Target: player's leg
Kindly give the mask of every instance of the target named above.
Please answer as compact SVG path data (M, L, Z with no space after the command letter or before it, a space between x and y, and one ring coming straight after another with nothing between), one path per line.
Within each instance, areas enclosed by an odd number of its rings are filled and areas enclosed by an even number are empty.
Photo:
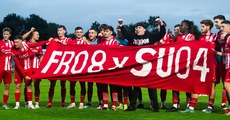
M102 84L100 83L96 83L97 89L98 103L98 107L96 108L100 110L103 104L103 100L102 91Z
M160 108L162 109L166 109L166 99L167 91L162 89L161 88L160 95L161 100L161 104Z
M34 80L34 90L35 104L35 108L41 108L39 107L40 93L40 85L41 79L38 79Z
M52 102L54 94L54 89L56 84L56 80L50 80L50 87L48 93L48 101L47 108L53 107L52 106Z
M79 109L83 109L84 107L84 102L86 93L86 89L85 82L80 82L80 86L81 90L80 95L80 100Z
M76 81L70 81L70 98L71 102L69 106L66 108L75 108L76 106L75 99L76 89L75 91Z
M85 108L91 108L92 104L91 102L92 102L93 88L93 82L88 82L87 85L87 95L88 101L86 105L86 106L83 107Z
M65 99L66 97L66 81L64 80L60 80L61 90L61 105L62 107L66 107Z
M32 103L32 95L33 97L32 92L32 88L31 83L32 85L32 80L25 80L25 82L27 90L26 94L28 102L28 109L35 109L34 105Z
M6 71L0 74L3 74L1 75L0 76L1 81L3 77L4 82L4 86L3 99L3 103L2 104L3 108L8 109L7 102L8 102L10 87L10 85L12 81L12 78L11 71Z

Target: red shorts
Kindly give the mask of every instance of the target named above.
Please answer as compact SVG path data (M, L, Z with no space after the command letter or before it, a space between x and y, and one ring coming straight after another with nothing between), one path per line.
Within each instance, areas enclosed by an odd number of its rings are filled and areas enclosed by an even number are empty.
M14 83L17 84L21 84L23 80L24 79L24 82L26 83L30 83L33 81L31 80L25 80L23 76L21 73L22 72L19 72L16 68L15 70L15 79ZM32 71L30 70L25 70L25 74L28 76L32 75Z
M223 83L224 82L226 74L226 72L225 65L221 62L222 63L217 63L216 70L216 83L215 81L216 84L220 83L221 79Z
M3 78L4 84L8 84L12 83L12 75L10 70L7 70L7 71L3 69L1 69L0 72L0 82L1 84Z

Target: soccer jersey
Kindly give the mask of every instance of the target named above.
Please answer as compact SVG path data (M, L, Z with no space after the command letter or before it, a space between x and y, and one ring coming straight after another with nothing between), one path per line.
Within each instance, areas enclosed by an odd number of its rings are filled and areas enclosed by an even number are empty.
M109 40L104 39L106 38L100 38L99 41L99 45L116 45L114 46L119 45L117 41L116 42L115 37L113 37Z
M191 41L195 40L195 36L193 34L189 33L190 34L182 34L177 37L177 42Z
M12 54L10 53L12 53L12 49L14 46L14 45L13 41L8 40L4 41L6 40L1 40L0 43L0 50L1 48L0 53L0 68L4 68L4 70L9 71L11 71L11 65L12 67L11 58Z
M1 83L3 79L5 84L10 84L12 81L11 72L12 62L11 64L12 49L14 46L14 45L13 41L7 40L0 40L0 83Z
M164 37L160 40L160 44L168 44L173 42L174 41L172 37L167 33L166 33Z
M40 58L42 55L42 47L41 46L37 46L39 47L34 47L29 49L34 53L34 55L30 57L30 60L31 68L36 69L39 67L40 63ZM35 41L35 43L28 41L30 42L25 43L28 45L31 45L36 43Z
M55 38L54 37L51 41L59 40L61 43L66 44L70 44L72 41L72 39L65 37L63 39Z
M71 44L82 45L87 45L87 44L82 38L80 39L76 39L71 41Z
M215 48L216 34L212 33L210 35L206 35L206 34L200 36L199 41L210 42L212 44L212 48Z
M96 37L94 40L90 40L90 44L93 45L94 45L98 44L98 39Z
M225 44L226 41L223 39L221 39L221 32L220 30L217 34L216 32L216 39L215 43L216 45L215 50L220 52L224 52Z
M226 69L229 69L230 67L230 35L228 38L227 36L225 47L225 52L226 58L225 61L226 59L226 64L225 65Z

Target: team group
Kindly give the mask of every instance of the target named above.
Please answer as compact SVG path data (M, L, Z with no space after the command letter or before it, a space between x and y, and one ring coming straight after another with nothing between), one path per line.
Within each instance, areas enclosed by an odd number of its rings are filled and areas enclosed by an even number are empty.
M0 83L4 81L4 87L2 107L5 109L10 109L7 105L9 94L10 85L12 82L11 71L12 61L12 57L15 63L14 78L14 82L16 86L15 93L15 98L16 104L14 109L20 109L20 99L21 95L20 90L23 80L25 81L24 96L27 108L32 109L39 108L40 84L41 80L36 79L32 80L30 77L38 68L43 56L41 45L49 45L50 42L57 42L64 45L104 45L141 46L155 44L166 44L174 42L183 42L196 40L194 34L192 34L193 30L193 22L188 20L183 20L181 23L174 26L174 35L170 29L166 34L166 23L159 18L155 19L158 24L158 32L153 32L147 31L147 27L145 23L139 22L135 24L135 32L133 33L127 30L123 23L123 19L118 19L118 26L116 29L116 36L113 36L114 29L111 25L103 24L99 27L100 32L98 33L96 29L92 28L88 29L88 36L84 36L83 29L80 27L76 27L74 33L76 38L73 39L66 37L66 30L65 26L61 25L57 28L57 37L40 42L36 42L39 40L39 32L34 28L33 28L22 36L16 36L13 41L9 40L11 33L11 29L7 27L2 30L3 39L0 42L1 51L0 54ZM215 52L216 60L216 64L214 63L216 73L213 77L212 93L209 97L208 107L202 111L206 113L210 113L213 111L215 96L215 86L222 80L224 86L222 94L222 102L221 106L225 111L225 115L230 115L230 107L226 107L226 101L230 99L230 81L229 77L230 57L230 21L226 20L223 15L218 15L213 18L214 23L209 19L200 21L202 34L198 40L212 43ZM143 105L141 88L137 87L127 87L115 85L109 85L110 90L108 90L108 84L95 83L97 87L98 105L97 109L104 110L109 110L108 97L110 93L112 103L111 110L122 109L126 111L133 111L137 108L143 108ZM150 107L153 112L158 112L160 108L162 109L166 109L166 112L175 112L179 110L180 106L179 91L172 91L173 99L171 108L166 108L165 104L167 91L162 89L160 93L161 100L161 104L159 108L157 97L157 90L149 88ZM92 107L93 83L88 82L86 88L86 82L80 82L80 100L79 109L88 108ZM76 106L75 96L76 92L75 88L76 84L76 81L70 81L70 97L71 103L67 106L65 102L66 92L66 81L62 80L60 81L61 87L61 106L68 108L75 108ZM199 96L198 94L186 93L187 108L180 112L184 113L193 112ZM56 83L56 80L50 80L50 86L48 94L48 99L47 109L53 106L52 102ZM34 88L35 106L32 102L32 81L34 81ZM214 25L219 29L219 33L212 33L211 30ZM87 95L88 101L86 105L84 104L86 93ZM140 105L136 106L137 98ZM29 41L25 40L29 37Z

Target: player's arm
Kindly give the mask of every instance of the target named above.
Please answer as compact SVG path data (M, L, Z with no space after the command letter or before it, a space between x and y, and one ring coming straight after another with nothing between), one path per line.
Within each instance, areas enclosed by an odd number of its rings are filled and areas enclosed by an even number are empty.
M35 28L33 27L29 30L31 31L26 32L22 37L24 41L31 33L31 32L35 31Z
M122 19L118 19L119 29L120 27L121 32L125 39L128 39L126 40L133 42L131 41L133 38L133 34L132 34L126 30L126 29L123 24L123 20Z
M44 45L45 44L50 42L50 38L49 40L41 41L36 43L30 44L26 44L31 48L32 48Z
M159 24L157 25L161 25L160 26L159 32L150 32L150 36L149 36L152 40L156 42L160 40L165 36L166 32L165 26L163 22L160 18L157 18L155 21Z

